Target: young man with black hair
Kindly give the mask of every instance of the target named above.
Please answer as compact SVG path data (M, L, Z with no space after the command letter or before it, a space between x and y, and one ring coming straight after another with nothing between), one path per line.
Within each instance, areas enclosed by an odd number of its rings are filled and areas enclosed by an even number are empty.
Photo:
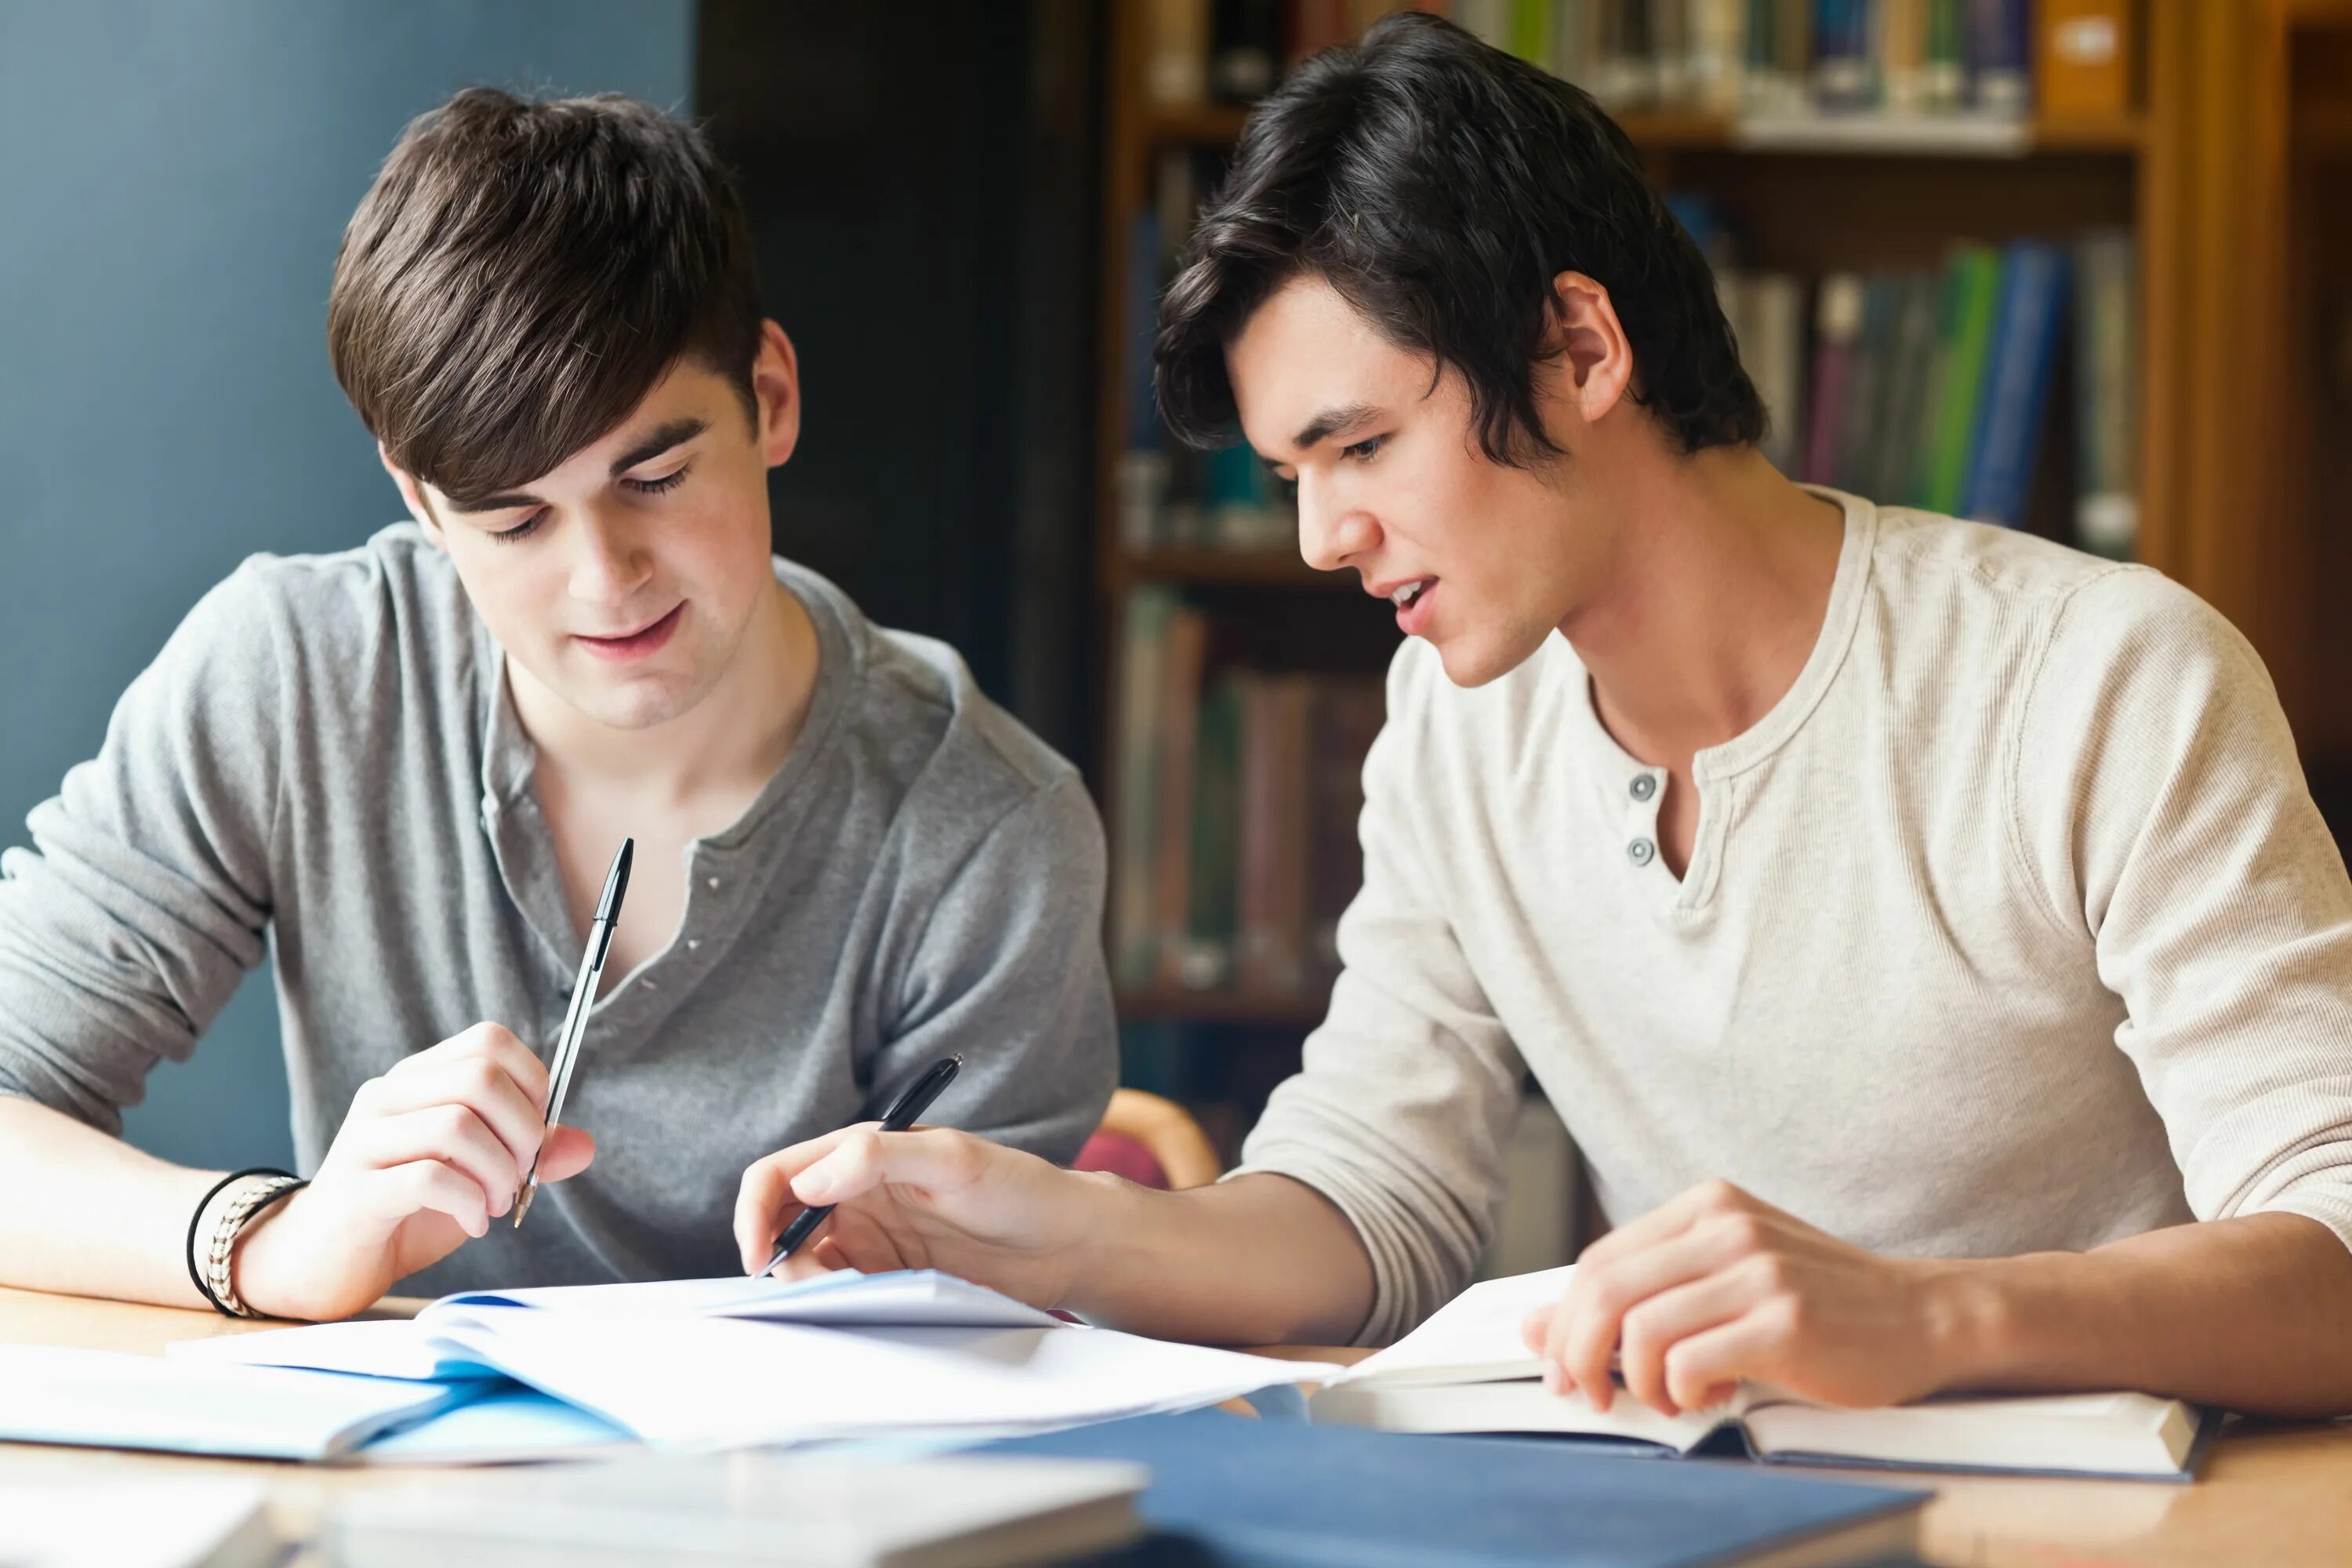
M2164 578L2030 538L1790 484L1756 450L1764 422L1697 252L1643 181L1632 146L1584 95L1431 17L1403 16L1307 66L1257 109L1163 305L1158 354L1162 411L1192 440L1221 440L1232 422L1297 493L1303 554L1399 605L1387 726L1365 767L1364 889L1345 917L1332 1010L1248 1142L1243 1171L1210 1190L1156 1194L940 1131L830 1135L753 1168L738 1220L744 1257L803 1201L840 1203L816 1262L929 1263L1150 1332L1239 1342L1389 1340L1464 1285L1493 1223L1507 1128L1531 1071L1581 1145L1614 1231L1586 1251L1567 1298L1527 1324L1559 1387L1610 1404L1613 1353L1631 1394L1664 1412L1707 1402L1743 1376L1856 1405L1960 1388L2144 1388L2239 1408L2307 1415L2352 1409L2352 885L2305 790L2276 700L2252 649L2217 614Z
M758 308L751 243L730 182L693 128L617 97L538 102L473 89L409 127L348 226L329 304L332 361L414 519L339 555L251 562L204 599L121 703L102 751L30 817L35 848L10 852L0 889L0 1282L195 1306L195 1271L223 1248L227 1307L299 1318L346 1316L404 1279L410 1290L705 1275L730 1269L729 1205L761 1155L873 1113L951 1050L966 1062L940 1114L1049 1160L1074 1155L1108 1100L1117 1056L1099 931L1101 829L1076 772L982 694L949 647L871 626L839 588L772 554L767 476L798 443L803 401L793 343ZM312 1180L289 1195L152 1160L109 1136L159 1058L183 1058L268 943L275 955L299 1158ZM559 1131L542 1146L547 1067L609 859L627 835L636 865ZM520 1229L499 1224L533 1160L547 1189Z

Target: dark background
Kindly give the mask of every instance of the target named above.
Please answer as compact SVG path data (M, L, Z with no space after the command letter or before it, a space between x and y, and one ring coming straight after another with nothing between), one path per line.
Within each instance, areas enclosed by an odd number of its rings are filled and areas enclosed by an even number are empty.
M1081 724L1092 636L1088 526L1097 8L1082 3L826 5L677 0L408 0L388 6L266 0L194 8L163 0L0 7L0 848L26 845L25 815L99 745L114 701L200 595L250 552L343 550L403 515L370 442L330 374L323 306L341 230L404 122L469 82L556 93L618 89L700 119L740 176L761 246L767 305L798 343L808 393L803 447L774 480L778 547L835 578L879 621L953 641L989 690L1076 759L1094 754ZM127 1119L131 1140L168 1158L212 1167L291 1162L274 997L256 974L185 1065L165 1065Z

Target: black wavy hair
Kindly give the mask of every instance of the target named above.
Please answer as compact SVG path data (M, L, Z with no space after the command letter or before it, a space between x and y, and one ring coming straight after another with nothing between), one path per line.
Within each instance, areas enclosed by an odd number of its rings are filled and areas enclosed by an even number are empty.
M1646 179L1630 141L1588 94L1433 16L1405 11L1381 20L1358 44L1316 54L1250 114L1226 180L1203 210L1161 305L1154 352L1159 407L1172 432L1194 447L1230 442L1235 413L1224 352L1261 303L1296 276L1317 275L1328 282L1391 342L1463 374L1472 399L1472 426L1489 458L1520 468L1559 451L1543 426L1533 392L1536 366L1555 355L1553 279L1563 270L1584 273L1606 289L1633 350L1635 398L1684 453L1759 441L1767 416L1739 357L1706 260Z

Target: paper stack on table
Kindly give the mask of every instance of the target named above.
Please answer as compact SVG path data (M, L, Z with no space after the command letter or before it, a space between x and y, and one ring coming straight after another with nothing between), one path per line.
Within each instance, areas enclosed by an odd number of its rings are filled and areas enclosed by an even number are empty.
M974 1438L1209 1405L1268 1387L1330 1376L1333 1367L1151 1340L1067 1322L993 1292L928 1270L784 1282L763 1278L471 1293L440 1300L411 1321L367 1321L213 1338L172 1346L173 1361L223 1374L239 1371L456 1391L449 1414L371 1445L358 1458L434 1460L536 1458L634 1439L668 1447L717 1447L877 1437Z

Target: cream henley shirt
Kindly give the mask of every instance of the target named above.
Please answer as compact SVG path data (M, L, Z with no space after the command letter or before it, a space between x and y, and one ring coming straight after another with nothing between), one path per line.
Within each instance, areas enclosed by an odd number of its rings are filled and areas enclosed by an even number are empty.
M2100 561L2030 536L1822 492L1845 509L1845 536L1822 633L1796 683L1753 728L1693 760L1701 809L1692 860L1678 880L1655 851L1664 772L1624 752L1596 719L1585 669L1562 637L1488 686L1454 688L1429 646L1408 641L1390 670L1388 723L1365 764L1364 886L1340 924L1341 973L1328 1016L1246 1144L1244 1170L1286 1173L1328 1195L1356 1226L1373 1260L1377 1300L1360 1338L1380 1343L1406 1331L1465 1283L1498 1209L1507 1131L1530 1072L1576 1138L1610 1219L1630 1219L1706 1178L1722 1177L1852 1243L1895 1255L1993 1256L2087 1247L2163 1226L2272 1210L2309 1215L2352 1245L2352 882L2307 791L2278 700L2254 651L2216 611L2153 570Z

